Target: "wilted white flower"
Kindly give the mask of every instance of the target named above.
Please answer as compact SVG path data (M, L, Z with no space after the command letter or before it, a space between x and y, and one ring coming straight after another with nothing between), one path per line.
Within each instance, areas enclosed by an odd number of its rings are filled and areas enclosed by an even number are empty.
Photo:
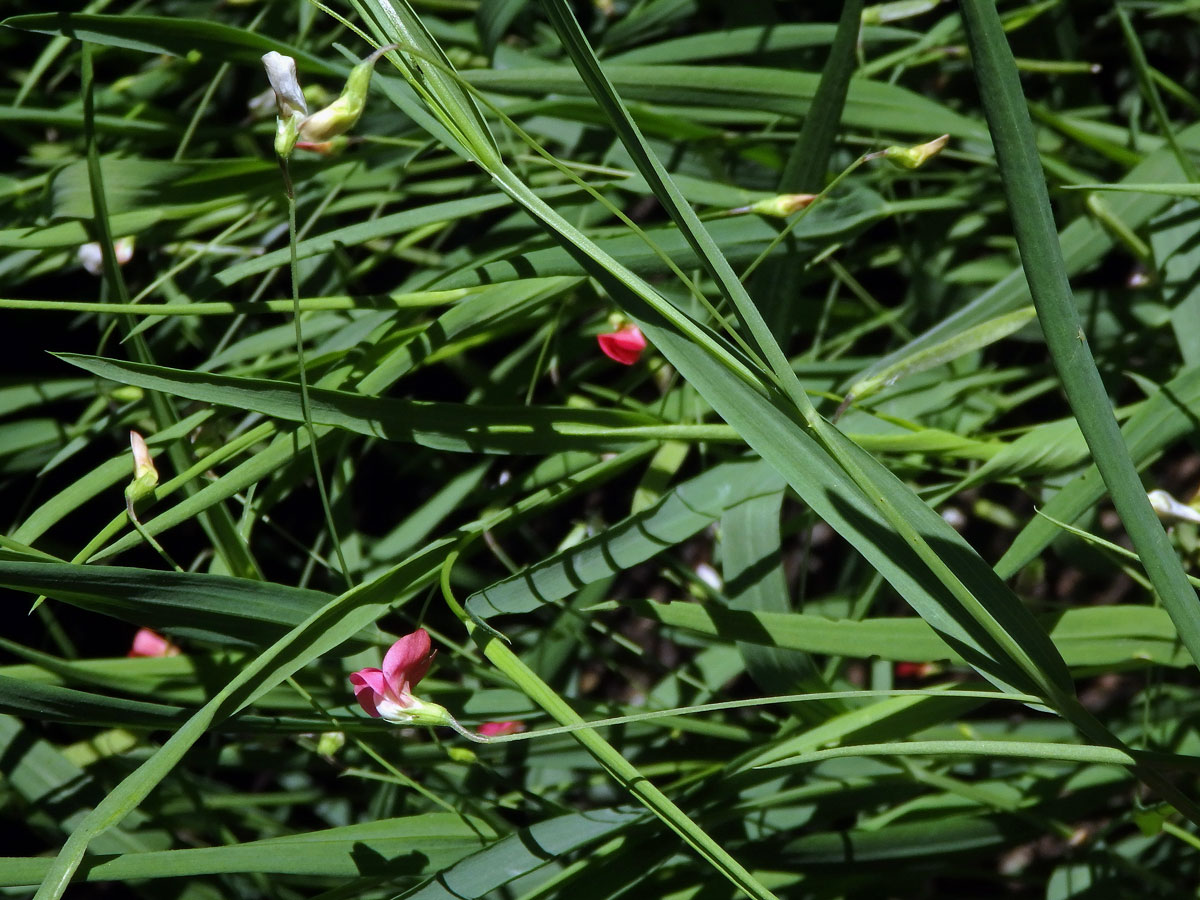
M299 84L295 60L291 57L279 53L274 50L263 55L262 60L267 72L270 83L275 94L279 117L285 119L297 113L307 115L308 111L303 92Z

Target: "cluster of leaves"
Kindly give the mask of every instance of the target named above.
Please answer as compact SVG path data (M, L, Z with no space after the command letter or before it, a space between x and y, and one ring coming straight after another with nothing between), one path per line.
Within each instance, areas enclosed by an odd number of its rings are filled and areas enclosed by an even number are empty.
M1163 533L1136 471L1183 491L1200 403L1197 168L1200 128L1174 124L1200 108L1194 3L1148 2L1099 10L1083 2L849 2L811 10L771 3L349 0L343 4L94 0L83 13L13 9L4 29L3 138L16 165L0 179L8 377L0 388L0 584L24 621L0 637L0 797L21 834L0 857L0 887L56 898L74 881L123 882L144 896L511 898L1001 896L1172 898L1200 875L1195 675L1200 619L1183 564L1197 556L1194 525ZM469 749L450 731L391 728L355 708L347 676L420 624L442 650L420 690L469 728L503 719L528 731ZM333 100L354 63L387 44L356 129L326 146L296 149L281 172L263 53L294 57L312 109ZM632 320L649 343L633 366L603 357L595 337ZM159 473L130 492L129 430L145 434ZM911 170L878 153L945 135L949 148ZM167 634L182 654L124 658L139 627ZM1131 540L1106 515L1110 495Z

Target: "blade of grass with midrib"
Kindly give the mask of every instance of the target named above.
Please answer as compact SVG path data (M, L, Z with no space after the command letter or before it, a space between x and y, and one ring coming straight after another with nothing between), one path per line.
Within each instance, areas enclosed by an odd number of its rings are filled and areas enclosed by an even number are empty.
M984 108L987 115L1024 271L1047 345L1071 407L1120 516L1150 578L1194 660L1200 663L1200 605L1176 554L1152 508L1123 441L1107 393L1092 356L1072 295L1022 87L995 5L981 0L963 0L961 6Z

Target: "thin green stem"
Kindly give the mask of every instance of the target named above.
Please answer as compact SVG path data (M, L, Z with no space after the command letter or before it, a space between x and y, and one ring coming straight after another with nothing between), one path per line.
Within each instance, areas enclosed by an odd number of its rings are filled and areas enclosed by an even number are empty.
M348 588L354 584L342 549L326 487L317 446L318 442L312 418L306 369L299 297L299 276L297 250L296 201L287 172L287 163L285 159L282 164L288 189L289 241L293 317L299 376L301 409L305 427L309 437L309 446L315 478L326 522L342 574Z
M466 731L457 721L450 726L473 741L484 743L505 743L571 733L584 728L604 728L646 721L678 718L712 712L798 703L876 697L922 696L943 698L952 697L988 700L1003 700L1026 704L1041 702L1034 695L990 690L908 690L894 689L814 692L718 702L631 714L588 721L582 724L568 725L506 735L488 737Z

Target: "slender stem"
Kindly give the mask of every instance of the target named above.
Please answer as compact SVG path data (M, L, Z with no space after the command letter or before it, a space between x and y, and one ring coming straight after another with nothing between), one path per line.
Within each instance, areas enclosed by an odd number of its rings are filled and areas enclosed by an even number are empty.
M301 409L305 427L308 433L314 473L326 521L341 571L347 587L352 587L353 583L337 531L322 471L317 444L317 437L312 419L304 352L304 347L299 299L299 280L297 248L296 203L286 159L281 161L288 198L290 267L292 289L293 317L299 374Z
M145 529L136 513L134 501L127 499L127 514L130 522L139 535L176 571L181 573L185 572L169 555L156 539Z

